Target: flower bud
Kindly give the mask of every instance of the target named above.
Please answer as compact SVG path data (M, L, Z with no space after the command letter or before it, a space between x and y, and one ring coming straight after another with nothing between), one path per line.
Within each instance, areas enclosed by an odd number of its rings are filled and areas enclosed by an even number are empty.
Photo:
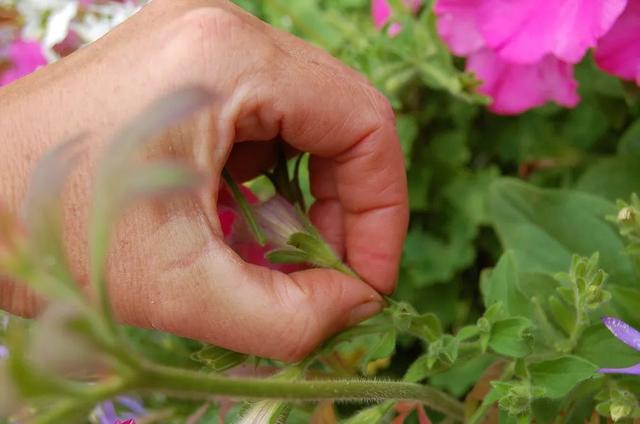
M280 249L291 247L289 243L291 236L297 233L305 233L306 229L298 211L284 198L280 195L276 195L267 201L254 207L254 210L258 224L264 232L268 242L273 248Z

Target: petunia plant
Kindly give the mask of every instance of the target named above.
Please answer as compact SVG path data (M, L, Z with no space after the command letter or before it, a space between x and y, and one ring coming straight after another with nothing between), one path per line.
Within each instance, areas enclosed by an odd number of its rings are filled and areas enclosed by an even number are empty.
M0 314L0 422L126 422L209 423L213 422L364 423L566 423L634 422L640 419L640 355L636 341L640 320L640 199L640 119L638 1L634 0L512 0L320 0L237 0L248 11L323 48L361 72L389 97L397 114L397 127L406 159L412 219L403 254L398 286L381 314L326 341L324 345L299 364L282 364L159 332L121 326L113 320L104 275L105 254L112 225L126 205L153 196L158 200L197 188L203 176L171 163L147 163L141 170L137 153L155 134L205 103L200 89L184 89L144 113L122 130L96 176L91 232L93 288L101 301L90 304L78 291L61 251L57 194L83 145L78 139L49 154L35 172L25 213L19 217L5 214L0 201L0 268L48 299L51 305L36 322ZM218 213L225 242L245 261L287 272L317 265L353 273L307 219L307 208L311 203L306 156L288 158L283 152L274 168L244 185L227 175L217 197ZM5 84L69 53L99 36L138 9L144 2L105 0L50 1L0 1L0 81Z

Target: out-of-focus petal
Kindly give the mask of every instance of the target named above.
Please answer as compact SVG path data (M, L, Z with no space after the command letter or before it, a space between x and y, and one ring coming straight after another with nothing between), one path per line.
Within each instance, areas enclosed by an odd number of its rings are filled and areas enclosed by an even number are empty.
M499 114L517 114L542 105L549 101L554 101L562 106L573 107L580 101L577 92L577 83L574 78L572 65L561 61L551 56L547 56L538 63L529 65L516 65L505 62L498 58L490 49L484 49L469 56L467 63L467 70L474 72L483 83L479 88L480 92L489 96L493 99L489 110Z
M381 29L390 19L393 13L391 6L387 0L372 0L371 5L371 13L373 22L377 29ZM419 10L423 2L422 0L403 0L403 4L411 11L415 13ZM401 28L400 24L394 23L389 30L389 35L393 36L400 32Z
M39 43L32 41L22 40L20 39L13 42L9 49L8 58L12 65L5 73L0 76L0 86L6 85L20 78L29 74L47 63L43 50Z
M640 332L623 321L613 317L604 317L602 320L604 324L614 336L624 343L636 350L640 351Z
M605 374L619 374L636 375L640 375L640 364L638 364L633 366L625 368L603 368L597 371L600 373Z
M565 62L576 63L581 60L588 49L595 46L598 39L608 31L625 8L627 0L548 0L544 1L532 0L483 0L478 12L480 29L487 44L493 50L503 59L509 62L527 64L536 63L550 54Z
M611 29L606 35L599 40L595 53L595 59L600 68L607 72L628 80L635 80L640 86L640 1L634 0L628 2L627 7Z
M439 36L444 40L454 54L461 56L466 56L484 47L485 43L484 39L478 27L477 12L482 0L438 0L434 6L434 12L437 17L437 28Z

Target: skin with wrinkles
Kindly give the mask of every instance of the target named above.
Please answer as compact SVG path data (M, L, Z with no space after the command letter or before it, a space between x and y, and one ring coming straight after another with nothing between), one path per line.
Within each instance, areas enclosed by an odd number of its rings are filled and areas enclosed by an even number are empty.
M73 135L87 134L88 149L65 191L65 241L71 266L80 283L87 287L86 226L93 170L108 136L156 99L184 85L200 85L215 94L210 109L162 135L146 155L150 158L171 158L186 162L209 175L208 184L195 194L144 202L126 211L113 237L108 270L109 289L117 319L129 324L160 329L244 352L287 360L300 359L333 333L378 311L382 306L380 293L392 293L408 218L407 192L402 155L395 130L393 114L386 100L359 75L324 52L271 27L228 2L212 0L157 0L99 41L0 90L0 130L4 151L0 158L0 195L14 213L21 208L27 188L28 176L43 153ZM224 243L215 205L222 167L227 163L236 178L248 178L266 168L274 159L273 139L279 135L295 149L311 153L311 182L316 201L310 215L321 231L365 281L358 281L329 270L308 270L287 274L245 263ZM16 314L32 315L42 308L41 302L15 282L1 281L0 307Z

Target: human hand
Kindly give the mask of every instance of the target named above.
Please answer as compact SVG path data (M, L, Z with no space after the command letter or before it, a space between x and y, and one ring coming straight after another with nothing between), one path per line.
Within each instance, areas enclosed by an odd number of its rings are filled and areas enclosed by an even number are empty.
M114 236L108 271L109 288L115 313L122 322L167 331L240 351L286 360L301 359L330 335L381 310L381 295L393 290L408 217L407 192L402 155L396 135L392 110L384 98L359 75L323 52L256 19L224 0L155 0L134 17L91 46L1 91L2 105L8 105L0 120L0 130L23 143L13 146L1 160L3 192L16 210L26 189L23 183L34 159L67 135L89 133L90 150L65 199L66 241L72 266L80 282L87 283L86 225L90 187L87 182L107 134L144 109L151 101L183 85L200 85L214 93L211 109L167 133L148 156L173 158L188 162L211 176L197 196L184 196L144 203L126 212ZM244 263L223 241L214 203L224 165L240 180L267 169L276 154L270 141L279 136L292 147L311 154L311 185L316 201L309 212L315 225L365 282L358 281L331 270L304 270L289 275ZM2 282L0 304L13 313L32 314L39 306L34 297L13 283ZM40 119L15 124L25 117Z

